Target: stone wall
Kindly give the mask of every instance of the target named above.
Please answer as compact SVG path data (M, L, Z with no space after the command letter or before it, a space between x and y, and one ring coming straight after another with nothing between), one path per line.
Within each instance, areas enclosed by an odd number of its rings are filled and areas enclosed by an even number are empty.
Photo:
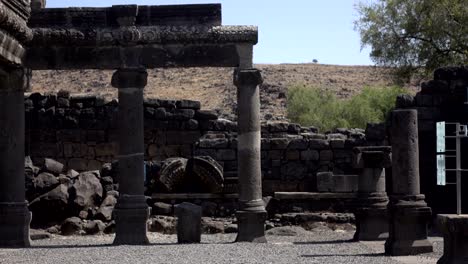
M46 158L52 158L65 164L68 168L80 171L101 169L102 165L113 161L118 153L118 133L117 129L118 111L118 102L114 100L110 101L95 95L81 94L70 94L64 91L54 94L45 95L37 93L27 94L25 98L26 112L26 153L31 156L35 163L40 164ZM295 124L284 122L262 124L262 164L264 191L270 193L277 191L317 191L316 173L320 171L331 171L335 174L346 175L357 173L352 166L353 148L356 146L381 144L385 138L385 128L381 125L370 125L367 131L355 129L351 130L340 129L327 134L319 134L314 127L305 128ZM175 101L169 100L145 99L145 150L146 160L162 160L172 157L211 156L224 167L225 185L225 192L237 192L237 123L219 118L213 112L200 110L200 102L185 100Z
M418 112L419 146L421 185L421 192L427 196L426 202L438 213L456 213L456 190L454 185L441 186L437 186L436 161L436 122L442 121L451 122L459 122L463 124L468 124L468 100L467 96L468 82L468 66L464 67L448 67L439 69L434 72L434 79L422 84L421 89L414 97L409 95L400 96L397 100L397 108L415 108ZM468 164L465 153L468 148L468 142L462 139L462 168L468 168ZM455 178L453 174L448 173L448 181L453 183ZM447 165L451 168L456 168L449 158ZM464 201L468 201L468 193L464 192L463 197ZM464 203L464 211L468 210L468 204ZM453 149L454 149L453 143L449 148Z

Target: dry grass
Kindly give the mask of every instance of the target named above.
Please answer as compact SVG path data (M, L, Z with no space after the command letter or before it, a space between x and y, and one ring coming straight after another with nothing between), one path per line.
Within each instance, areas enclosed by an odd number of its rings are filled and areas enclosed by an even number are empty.
M262 111L263 115L270 115L275 119L284 119L286 114L286 101L285 97L288 87L297 84L303 84L320 87L332 90L341 98L345 98L358 92L365 86L391 86L394 82L390 70L383 68L368 66L344 66L313 64L282 64L278 65L255 65L262 70L265 81L261 90ZM180 68L178 69L165 69L149 70L149 81L145 91L146 97L155 97L163 99L188 99L201 101L203 109L217 110L223 117L234 118L236 103L236 89L232 82L233 68ZM32 80L32 92L56 92L62 89L68 90L74 93L98 93L108 98L117 98L117 91L110 86L112 71L78 70L74 71L35 71Z

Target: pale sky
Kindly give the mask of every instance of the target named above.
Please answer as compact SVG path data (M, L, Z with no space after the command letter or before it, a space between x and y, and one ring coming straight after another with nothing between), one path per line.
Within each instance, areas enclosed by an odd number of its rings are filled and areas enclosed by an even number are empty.
M68 0L47 0L47 7L92 6L96 7L123 4L156 5L210 3L221 3L223 8L223 25L257 25L259 29L259 42L255 48L254 63L304 63L311 62L316 59L323 64L354 65L374 65L369 56L369 48L361 50L359 34L355 31L353 21L358 17L354 7L358 0L293 0L289 1L273 0L219 0L215 1L205 0L82 0L78 1Z

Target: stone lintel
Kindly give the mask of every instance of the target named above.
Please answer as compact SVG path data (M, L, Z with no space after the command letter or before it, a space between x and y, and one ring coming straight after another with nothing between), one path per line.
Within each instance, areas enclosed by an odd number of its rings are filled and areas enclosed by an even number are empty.
M118 88L144 88L147 84L148 73L147 73L146 69L142 68L137 68L131 69L125 68L127 69L119 69L113 74L111 83L113 87Z
M234 74L234 84L239 87L240 86L255 86L259 85L263 83L263 78L261 74L261 71L257 69L236 69L235 73Z
M154 68L181 67L239 67L244 60L241 56L245 53L244 50L252 50L253 45L237 44L230 43L224 44L210 43L212 44L170 44L138 45L125 48L127 54L134 54L137 58L139 66L149 69ZM35 70L58 69L116 69L122 67L122 61L126 60L122 56L122 48L116 45L105 47L87 46L83 47L63 46L33 46L29 47L25 63L27 67ZM238 47L248 46L248 49Z

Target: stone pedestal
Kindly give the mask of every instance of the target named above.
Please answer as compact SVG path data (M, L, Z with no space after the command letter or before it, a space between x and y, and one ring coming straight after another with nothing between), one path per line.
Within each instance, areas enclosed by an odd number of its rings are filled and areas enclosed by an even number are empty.
M128 244L137 245L149 243L147 236L147 222L150 212L144 194L144 142L143 90L147 82L147 72L143 69L120 69L114 73L112 80L112 85L118 88L119 106L119 168L118 172L120 191L119 199L114 211L116 224L116 236L113 244Z
M237 213L238 223L238 231L237 242L266 242L265 233L265 228L266 212L262 196L261 156L260 107L260 101L259 86L263 81L260 71L255 69L236 69L234 76L234 83L237 87L238 117L238 153L239 195L239 210Z
M25 123L24 100L24 88L27 83L25 72L23 69L10 69L6 70L0 70L0 247L30 247L29 228L31 217L25 197L25 176L24 169L25 147Z
M177 217L177 233L178 243L200 243L201 239L201 226L202 210L201 206L189 203L183 203L176 206L175 209L175 213Z
M388 238L388 216L387 211L388 197L386 193L385 182L385 168L391 166L391 147L358 147L354 149L354 167L362 169L359 179L358 195L357 202L357 207L354 211L356 219L356 232L354 236L354 241L362 241L383 240Z
M385 247L386 254L395 256L400 255L411 255L432 252L434 248L427 238L427 230L428 224L431 219L431 210L424 201L425 197L420 194L419 175L419 160L417 110L396 110L392 112L391 131L392 153L392 194L390 195L389 212L390 216L389 223L389 237L386 242Z
M444 237L444 253L437 263L438 264L457 264L468 263L468 215L437 215L437 223L439 230L443 233Z

